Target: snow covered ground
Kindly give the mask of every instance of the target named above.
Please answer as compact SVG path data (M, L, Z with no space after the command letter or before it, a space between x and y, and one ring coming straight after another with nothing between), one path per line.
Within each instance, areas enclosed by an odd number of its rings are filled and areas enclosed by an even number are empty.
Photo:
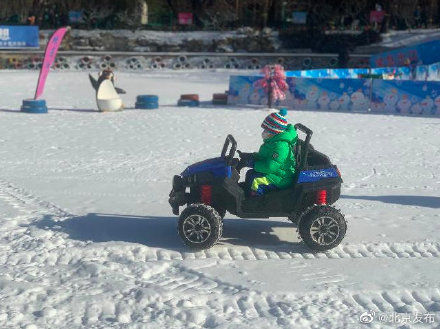
M17 112L22 99L32 96L37 77L35 72L3 72L0 80L0 328L392 328L435 328L440 326L440 139L440 119L361 114L290 111L288 117L291 122L301 122L314 130L313 145L328 154L341 170L344 181L341 199L336 203L348 220L348 233L341 246L326 253L311 254L298 239L296 231L285 218L274 218L270 220L240 219L226 214L223 240L211 250L194 253L182 246L176 231L176 221L167 202L172 176L193 162L218 155L226 135L232 132L243 151L257 150L260 142L260 123L268 113L263 109L216 107L206 104L196 109L175 107L181 93L199 93L202 100L209 101L212 93L227 90L229 72L156 72L141 74L117 74L117 85L129 91L123 97L126 107L132 107L138 94L159 93L161 108L157 111L127 110L120 113L98 113L86 73L52 72L49 78L45 96L51 111L46 115L31 115ZM367 320L374 318L370 324L360 324L360 316Z

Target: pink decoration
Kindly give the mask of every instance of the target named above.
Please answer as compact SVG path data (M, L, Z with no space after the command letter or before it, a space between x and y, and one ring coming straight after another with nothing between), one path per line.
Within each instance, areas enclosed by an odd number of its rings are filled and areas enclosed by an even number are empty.
M51 37L46 47L45 55L42 67L40 71L37 87L35 95L35 100L39 98L43 94L45 83L51 67L54 61L59 47L66 32L68 28L64 27L55 31Z
M193 13L183 12L182 13L178 13L178 21L180 25L192 25L193 23Z
M270 94L269 102L272 103L272 101L283 100L287 97L285 93L288 89L288 85L286 82L286 77L283 66L276 64L278 65L266 65L262 70L264 77L254 83L254 86L263 88L268 95Z

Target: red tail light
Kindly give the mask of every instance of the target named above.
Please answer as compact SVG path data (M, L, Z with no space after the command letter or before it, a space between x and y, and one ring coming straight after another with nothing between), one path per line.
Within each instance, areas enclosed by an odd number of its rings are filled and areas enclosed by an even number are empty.
M317 193L317 204L319 205L323 205L327 204L327 194L326 190L319 190Z
M210 205L212 200L212 186L210 185L202 185L201 188L201 199L202 203L207 204L205 205Z

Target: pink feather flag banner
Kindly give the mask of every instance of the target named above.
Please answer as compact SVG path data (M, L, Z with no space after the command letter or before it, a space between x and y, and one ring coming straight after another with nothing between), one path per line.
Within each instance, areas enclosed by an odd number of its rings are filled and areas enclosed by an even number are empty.
M55 31L51 37L46 47L46 49L42 67L40 71L37 87L34 99L37 100L43 93L47 77L49 73L51 67L56 57L57 52L60 45L66 32L68 31L69 27L64 27Z

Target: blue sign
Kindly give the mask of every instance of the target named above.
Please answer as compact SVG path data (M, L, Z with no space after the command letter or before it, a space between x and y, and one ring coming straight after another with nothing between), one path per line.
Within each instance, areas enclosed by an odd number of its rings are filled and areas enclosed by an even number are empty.
M292 13L292 22L295 24L306 24L307 20L307 12L303 12L297 11Z
M28 48L39 48L39 30L38 26L0 26L0 49Z
M68 15L69 17L69 22L72 23L82 23L83 21L83 12L81 11L69 11Z

